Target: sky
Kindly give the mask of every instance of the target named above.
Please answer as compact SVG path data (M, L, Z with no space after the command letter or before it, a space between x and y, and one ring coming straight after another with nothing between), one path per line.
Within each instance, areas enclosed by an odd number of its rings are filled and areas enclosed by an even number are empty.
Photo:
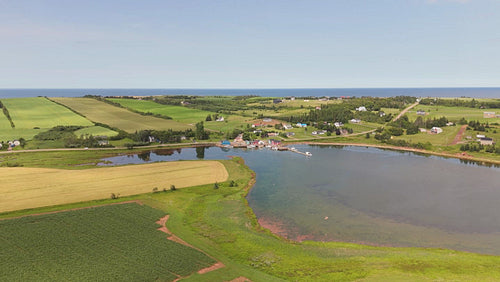
M237 0L219 1L161 0L157 1L99 0L74 1L60 0L0 0L0 88L344 88L397 87L500 87L500 0L372 0L368 1L337 0L325 1Z

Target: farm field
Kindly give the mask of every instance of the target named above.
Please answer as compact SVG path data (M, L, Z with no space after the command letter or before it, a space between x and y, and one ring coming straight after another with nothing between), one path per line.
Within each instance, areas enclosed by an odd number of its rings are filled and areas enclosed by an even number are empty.
M414 121L418 117L416 113L418 110L422 110L426 112L426 116L422 116L424 119L446 117L451 121L455 122L459 120L463 117L468 121L472 121L489 122L489 123L496 122L500 122L500 118L483 118L483 113L491 111L495 112L496 109L482 109L463 107L431 106L433 105L418 105L407 113L410 121ZM500 110L497 110L496 112L500 113Z
M127 99L111 98L107 99L119 104L127 108L138 111L146 113L148 112L156 114L160 114L166 116L172 117L172 119L183 123L196 123L200 121L205 121L205 118L209 115L215 114L212 112L193 109L181 106L165 105L157 103L153 101L147 100Z
M19 98L1 99L2 103L6 106L14 123L15 128L11 128L7 119L7 124L3 121L0 122L0 140L11 140L21 138L30 139L38 133L59 125L68 125L93 126L92 122L60 105L58 105L43 97L35 97L31 98ZM2 120L7 118L2 114Z
M2 182L0 189L0 212L63 204L109 198L112 193L122 196L138 194L151 192L156 186L159 190L170 189L170 184L180 188L224 181L229 177L223 165L216 161L181 161L179 162L157 163L149 164L76 170L71 170L44 168L6 167L0 168L0 178Z
M148 112L160 114L172 117L173 120L192 125L203 120L205 128L212 130L226 132L231 130L236 127L243 127L248 118L237 115L232 115L220 114L225 118L225 122L209 121L205 121L207 115L214 115L214 112L204 111L180 106L166 105L159 104L152 101L112 98L114 99L108 99L113 102L119 103L123 106L134 110L146 113Z
M168 235L158 230L157 220L164 216L164 212L134 203L112 205L4 220L0 220L0 234L2 234L0 253L2 260L0 267L0 281L159 281L171 281L179 277L187 276L203 268L213 265L215 261L202 252L167 239Z
M175 130L183 130L192 128L192 126L175 121L149 116L143 116L139 114L131 112L125 109L118 107L90 98L50 98L59 103L63 104L81 114L93 121L109 125L121 129L130 133L140 130L152 129L155 130L166 130L170 129Z

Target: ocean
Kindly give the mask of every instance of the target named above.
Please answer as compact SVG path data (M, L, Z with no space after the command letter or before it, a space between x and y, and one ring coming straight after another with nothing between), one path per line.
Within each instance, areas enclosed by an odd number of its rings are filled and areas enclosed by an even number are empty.
M319 97L323 96L336 97L344 96L357 97L367 96L376 97L390 97L403 95L407 96L424 97L461 97L484 98L500 98L500 87L493 88L305 88L301 89L297 88L293 89L0 89L0 98L31 97L43 96L52 97L78 97L86 95L117 96L142 96L165 95L185 95L208 96L233 96L256 95L266 97L285 97L289 96L302 97Z

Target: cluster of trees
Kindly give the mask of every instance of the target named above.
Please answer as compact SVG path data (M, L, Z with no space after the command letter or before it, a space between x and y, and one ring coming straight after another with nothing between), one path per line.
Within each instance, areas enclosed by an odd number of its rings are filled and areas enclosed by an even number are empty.
M470 121L468 124L468 128L469 130L480 131L484 132L488 128L490 128L488 123L484 124L482 124L478 121Z
M469 100L461 99L455 98L457 99L450 99L430 98L423 98L419 103L423 105L437 105L455 107L459 107L482 108L500 108L500 101L478 101L474 99Z
M416 98L411 96L398 96L394 97L382 98L370 97L366 97L356 98L345 100L345 104L349 105L351 110L355 110L355 108L363 106L369 111L379 111L383 108L396 108L400 109L404 108L409 104L416 103Z
M9 121L12 128L15 128L15 125L12 119L8 110L3 104L0 100L0 109L1 107L4 114Z
M415 120L414 124L418 127L430 129L433 127L444 127L449 121L446 117L434 118L430 119L430 118L425 120L420 116Z
M479 152L484 150L484 152L491 153L500 154L500 147L496 147L495 145L486 145L486 146L476 143L468 143L460 146L460 150L462 151Z

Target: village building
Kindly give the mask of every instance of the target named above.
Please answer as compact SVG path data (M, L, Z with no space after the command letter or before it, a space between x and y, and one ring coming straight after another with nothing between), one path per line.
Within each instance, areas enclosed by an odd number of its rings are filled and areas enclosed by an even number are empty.
M432 127L431 129L431 133L435 134L439 134L443 132L443 129L439 127Z
M295 136L295 133L293 132L286 132L286 136L288 137Z
M365 106L361 106L357 108L356 107L356 111L367 111L366 107Z
M485 138L486 136L481 134L477 134L476 137L477 138L482 139L480 138Z
M334 125L336 128L342 127L343 125L343 123L341 122L335 122Z
M479 142L480 142L481 145L493 145L494 143L493 139L492 138L484 137L485 138L480 138Z
M283 128L286 130L293 129L292 125L288 124L284 124L286 125L283 125Z
M425 116L426 114L426 112L422 110L417 110L416 114L418 115Z
M222 117L217 118L216 121L219 122L223 122L224 121L224 117L220 116Z
M380 117L382 117L386 115L386 113L382 111L380 111L379 114Z
M483 112L483 118L494 118L496 117L495 112Z
M270 118L265 118L264 117L263 122L272 122L272 119Z
M303 128L307 127L307 124L303 123L300 123L300 122L296 124L296 127Z
M273 99L273 103L276 104L280 103L283 101L280 99Z
M359 119L352 119L348 122L358 124L362 121Z
M423 132L427 132L427 129L423 128L419 128L419 131L425 133Z

